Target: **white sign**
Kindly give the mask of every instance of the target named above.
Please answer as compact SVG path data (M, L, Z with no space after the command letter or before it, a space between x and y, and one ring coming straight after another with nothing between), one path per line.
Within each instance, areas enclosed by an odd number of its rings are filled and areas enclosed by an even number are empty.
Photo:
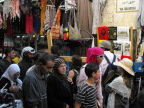
M139 9L139 4L140 0L117 0L117 12L121 12L134 11L138 11Z

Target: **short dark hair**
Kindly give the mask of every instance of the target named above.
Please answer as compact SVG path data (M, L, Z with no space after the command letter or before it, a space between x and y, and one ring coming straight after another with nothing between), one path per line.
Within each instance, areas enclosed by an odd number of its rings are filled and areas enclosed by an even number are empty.
M53 45L51 48L52 55L53 54L59 54L59 47L57 45Z
M95 72L97 72L99 68L99 65L93 62L89 63L88 63L85 68L85 72L88 78L92 77L92 73Z
M13 50L15 49L12 47L6 47L4 51L4 53L7 57L9 53Z
M47 63L47 61L53 61L54 63L55 60L53 55L48 53L42 52L44 53L40 53L38 58L38 62L41 63L43 64L41 65L46 65Z

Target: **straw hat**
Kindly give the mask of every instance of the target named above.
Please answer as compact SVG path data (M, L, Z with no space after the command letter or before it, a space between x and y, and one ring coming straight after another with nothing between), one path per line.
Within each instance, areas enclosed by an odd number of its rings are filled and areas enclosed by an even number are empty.
M112 63L117 66L121 67L125 70L131 75L134 76L134 72L132 68L133 64L133 63L130 59L126 58L122 59L122 60L118 62L116 62Z
M103 41L98 45L103 48L112 49L111 42L110 42L106 40Z

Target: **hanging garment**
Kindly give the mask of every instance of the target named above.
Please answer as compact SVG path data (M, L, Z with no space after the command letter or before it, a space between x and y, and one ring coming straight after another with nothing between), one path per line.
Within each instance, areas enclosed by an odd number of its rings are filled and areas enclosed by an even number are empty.
M144 5L143 7L144 3L144 0L140 0L139 10L137 22L137 27L144 26Z
M11 14L11 7L10 6L11 0L4 0L3 11L3 19L6 20L7 20L7 19L9 15L10 12Z
M25 32L28 34L29 33L33 33L33 18L32 11L30 11L30 15L27 14L25 15L26 19L25 17L26 26L25 24L26 30Z
M39 0L37 1L33 1L32 4L34 6L32 6L33 20L34 32L37 34L41 33L40 32L40 4Z
M47 2L46 0L41 0L41 19L40 17L41 22L40 25L41 23L40 30L40 35L43 35L43 31L44 23L45 14Z
M1 14L1 11L0 14L0 30L2 28L2 24L3 22Z
M92 29L92 34L96 34L96 30L98 26L99 27L101 24L101 19L100 21L101 17L100 19L101 14L100 11L101 13L100 8L100 0L93 0L92 5L93 16Z
M78 28L80 28L80 30L87 30L91 35L92 31L92 27L93 17L92 6L92 2L88 0L77 0L78 4L78 11L77 15L78 21L77 19L78 23ZM82 40L84 38L90 38L90 35L85 32L86 31L81 31Z
M7 26L8 24L7 29L7 35L12 35L13 33L13 27L12 22L10 18L10 15L7 19Z
M13 16L11 16L13 19L17 17L15 16L18 16L20 20L20 9L19 11L20 1L18 0L12 0L10 5L12 8L12 14L11 15Z

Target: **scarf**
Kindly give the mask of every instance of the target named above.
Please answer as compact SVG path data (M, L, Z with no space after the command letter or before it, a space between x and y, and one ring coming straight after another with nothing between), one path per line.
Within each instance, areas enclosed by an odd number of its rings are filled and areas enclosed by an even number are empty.
M4 73L1 78L3 78L3 77L8 79L11 83L11 87L12 86L16 83L14 82L17 82L20 89L22 89L22 82L18 77L15 81L14 76L14 74L21 71L20 70L20 69L18 65L16 64L11 64Z
M91 47L93 48L89 48L87 54L86 62L87 64L91 62L97 63L96 58L96 56L101 55L105 54L104 53L104 50L102 48L98 47Z
M115 104L115 94L117 93L123 97L128 98L129 98L131 93L131 89L128 88L125 84L123 80L122 76L120 76L118 77L111 82L108 86L110 86L112 88L113 92L109 94L107 108L114 108Z

